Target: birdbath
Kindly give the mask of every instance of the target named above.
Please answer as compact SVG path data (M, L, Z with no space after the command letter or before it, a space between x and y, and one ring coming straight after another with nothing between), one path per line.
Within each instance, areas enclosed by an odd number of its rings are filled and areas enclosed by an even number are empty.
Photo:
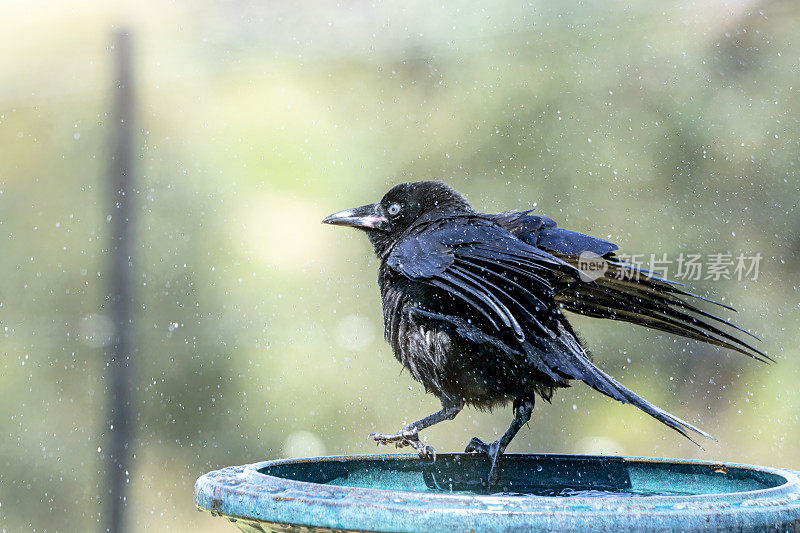
M500 484L488 490L485 483L489 466L485 457L471 454L438 454L434 462L405 454L394 454L275 460L212 471L199 478L195 486L196 507L232 521L241 531L481 531L580 530L603 531L693 531L697 530L780 531L800 529L800 477L794 471L729 463L611 456L533 454L508 454L503 457Z

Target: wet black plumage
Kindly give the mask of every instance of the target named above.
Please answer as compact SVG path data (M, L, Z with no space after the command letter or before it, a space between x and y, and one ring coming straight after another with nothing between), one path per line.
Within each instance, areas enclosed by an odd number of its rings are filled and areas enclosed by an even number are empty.
M330 215L325 223L357 227L365 230L380 261L379 274L386 337L396 357L418 382L441 400L443 409L392 434L372 434L378 442L413 446L423 456L433 454L432 448L419 442L418 431L441 421L454 418L466 404L483 409L513 401L515 416L511 426L499 440L488 445L473 437L466 450L487 453L491 463L489 486L499 480L499 458L520 428L529 420L536 395L549 401L556 388L569 386L571 380L581 380L594 389L624 403L630 403L689 438L691 433L710 436L635 394L596 367L562 310L591 316L626 321L729 348L766 362L769 357L735 335L733 330L751 335L693 304L700 298L685 291L681 285L649 275L615 258L616 245L601 239L559 228L553 220L528 211L493 214L477 214L463 196L441 182L403 183L391 189L380 202ZM605 271L589 277L578 268L587 255L601 262Z

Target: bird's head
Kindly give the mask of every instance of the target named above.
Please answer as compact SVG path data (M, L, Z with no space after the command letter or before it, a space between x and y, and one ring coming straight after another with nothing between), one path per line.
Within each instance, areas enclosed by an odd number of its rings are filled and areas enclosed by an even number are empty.
M392 188L379 202L341 211L324 218L323 223L353 227L365 230L378 252L400 236L410 226L422 217L434 218L438 215L465 213L473 213L472 208L464 197L446 184L436 181L421 181L412 183L402 183Z

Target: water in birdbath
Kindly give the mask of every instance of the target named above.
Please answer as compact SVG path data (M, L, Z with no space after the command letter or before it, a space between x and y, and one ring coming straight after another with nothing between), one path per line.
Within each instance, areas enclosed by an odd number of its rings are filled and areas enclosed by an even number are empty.
M399 456L387 456L383 459L361 462L355 461L295 462L271 465L259 470L264 474L281 478L341 487L351 487L426 493L472 494L502 496L597 497L646 497L650 496L714 494L762 489L781 484L781 478L760 472L732 469L719 465L666 465L656 462L630 462L618 457L589 461L584 458L568 456L509 455L503 458L501 480L496 487L487 488L485 478L488 463L484 457L475 455L449 454L439 456L435 461L413 460Z

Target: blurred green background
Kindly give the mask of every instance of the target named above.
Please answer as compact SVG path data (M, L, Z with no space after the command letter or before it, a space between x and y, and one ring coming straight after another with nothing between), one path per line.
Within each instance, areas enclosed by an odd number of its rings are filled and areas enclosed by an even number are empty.
M593 452L717 459L800 468L800 360L795 356L800 338L800 192L800 4L791 1L446 3L141 1L126 5L100 2L2 2L0 22L0 328L0 525L3 531L88 531L103 528L107 430L105 350L112 331L108 313L108 187L113 31L124 26L133 36L137 104L136 276L138 281L135 440L129 499L131 530L230 531L230 524L193 509L193 480L210 469L285 456L377 452L367 433L394 430L439 408L394 360L382 337L375 259L363 234L319 224L331 212L377 200L397 181L440 178L465 193L479 211L536 208L566 227L611 239L628 252L763 254L757 281L698 281L698 292L736 305L736 322L764 337L763 349L779 361L767 366L725 351L618 323L575 319L603 367L633 390L718 437L700 449L630 406L619 405L581 385L559 392L550 406L542 401L509 451ZM466 412L425 432L438 451L460 451L473 434L490 439L505 429L512 415L509 407L490 413Z

